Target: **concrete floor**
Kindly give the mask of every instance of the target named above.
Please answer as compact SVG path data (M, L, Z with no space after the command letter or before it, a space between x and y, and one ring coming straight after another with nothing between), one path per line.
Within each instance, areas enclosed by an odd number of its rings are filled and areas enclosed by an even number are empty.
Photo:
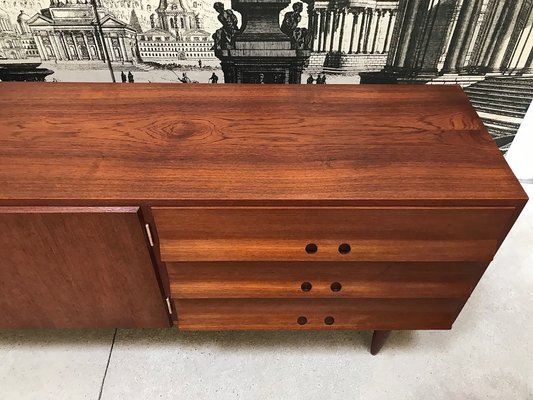
M524 211L459 317L451 331L394 332L380 354L374 357L367 353L371 332L245 332L181 333L176 330L30 331L0 331L0 399L18 400L27 399L245 399L366 399L462 399L533 399L533 200ZM533 183L525 188L533 198Z

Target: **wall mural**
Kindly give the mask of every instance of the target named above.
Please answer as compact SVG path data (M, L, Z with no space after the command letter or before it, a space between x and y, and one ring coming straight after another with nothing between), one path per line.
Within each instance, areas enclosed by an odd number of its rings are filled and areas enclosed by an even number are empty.
M45 80L51 82L98 82L114 80L118 82L231 83L377 84L382 83L461 84L502 151L508 148L533 98L533 0L259 0L226 0L222 2L203 0L0 0L0 80Z

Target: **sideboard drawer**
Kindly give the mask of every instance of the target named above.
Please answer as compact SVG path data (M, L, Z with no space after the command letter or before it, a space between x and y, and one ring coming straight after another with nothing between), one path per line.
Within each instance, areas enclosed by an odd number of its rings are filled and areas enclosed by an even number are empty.
M356 263L322 262L183 262L179 263L167 263L172 298L371 298L445 298L468 297L485 270L487 264L479 263Z
M162 261L380 261L491 261L506 231L511 223L515 209L511 207L340 207L329 208L311 207L306 208L296 207L281 208L271 207L154 207L153 212L159 239Z
M398 329L450 329L465 301L464 299L360 299L356 300L338 299L293 299L289 300L279 299L203 299L199 300L173 300L178 314L177 323L179 329L186 330L242 330L255 329L259 330L296 329L381 329L385 330Z

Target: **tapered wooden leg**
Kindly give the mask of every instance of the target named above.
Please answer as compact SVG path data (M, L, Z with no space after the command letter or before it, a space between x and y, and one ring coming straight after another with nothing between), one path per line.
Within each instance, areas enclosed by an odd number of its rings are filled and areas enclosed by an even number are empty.
M380 350L383 346L389 336L391 332L390 330L374 330L373 334L370 351L372 355L376 355Z

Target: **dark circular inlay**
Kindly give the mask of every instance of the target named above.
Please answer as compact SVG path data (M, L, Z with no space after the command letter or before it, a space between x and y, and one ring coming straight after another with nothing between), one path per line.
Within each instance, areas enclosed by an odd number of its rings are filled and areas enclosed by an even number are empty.
M306 245L305 250L308 254L312 254L316 253L318 249L317 245L313 243L310 243Z
M307 292L311 290L312 288L312 284L309 282L303 282L301 285L301 290L305 292Z
M339 253L344 254L348 254L351 250L351 249L350 245L346 243L343 243L339 245L338 249Z
M306 317L305 316L301 316L297 318L297 323L300 325L304 325L308 322Z
M340 282L332 282L330 286L331 291L335 292L339 292L342 288L342 286Z
M326 316L328 317L325 317L324 322L326 325L330 325L334 324L334 317L330 316Z

